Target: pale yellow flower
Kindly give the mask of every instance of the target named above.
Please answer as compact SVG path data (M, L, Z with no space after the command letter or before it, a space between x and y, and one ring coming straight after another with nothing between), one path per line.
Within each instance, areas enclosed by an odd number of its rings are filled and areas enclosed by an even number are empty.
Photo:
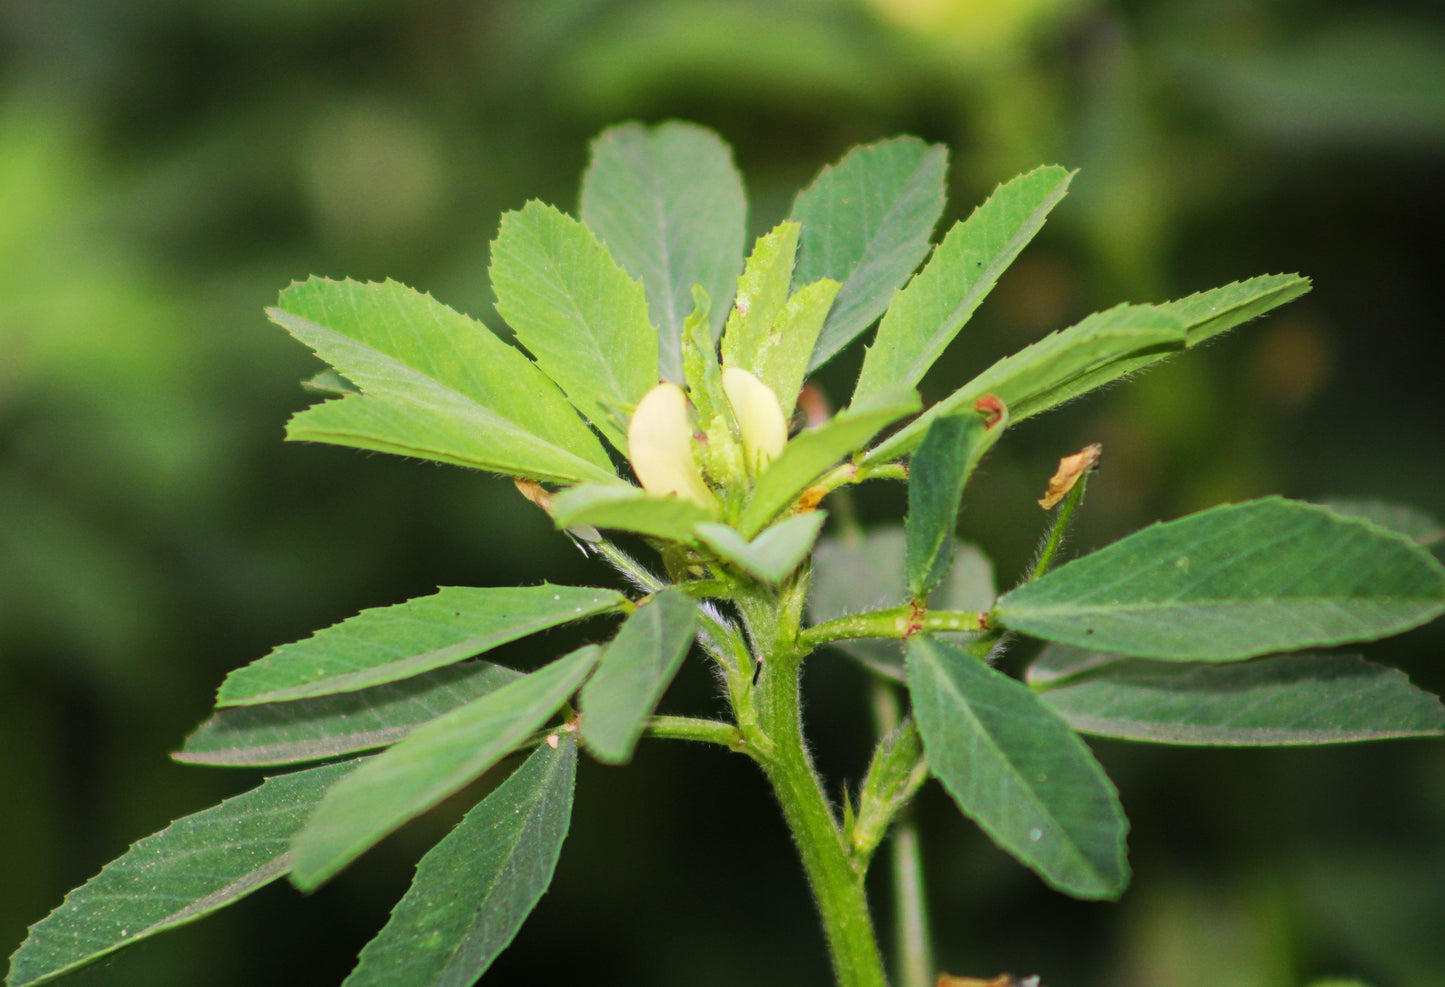
M640 484L648 492L659 496L675 495L711 509L717 501L703 481L693 454L693 436L686 395L680 385L664 381L649 390L638 403L628 426L628 448L631 465Z
M723 389L732 408L740 431L748 471L755 476L780 455L787 440L787 425L778 396L754 374L737 367L728 367L723 370L722 379Z

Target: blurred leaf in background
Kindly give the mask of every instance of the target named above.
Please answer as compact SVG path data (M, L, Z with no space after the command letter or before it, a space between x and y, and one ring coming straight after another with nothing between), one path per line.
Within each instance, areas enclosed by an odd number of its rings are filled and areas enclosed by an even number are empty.
M225 672L352 612L428 593L439 584L604 580L509 484L480 474L280 441L316 362L263 320L280 287L309 275L400 280L493 325L484 271L499 215L535 196L576 212L575 181L594 133L623 119L690 118L718 130L737 150L759 234L787 214L794 191L850 145L908 132L951 147L953 210L981 200L1000 180L1045 163L1080 169L1071 196L922 386L932 400L1000 356L1116 301L1158 302L1259 271L1304 271L1316 289L1288 315L1027 426L985 468L959 534L988 548L1006 589L1032 553L1041 524L1031 505L1061 452L1100 440L1107 451L1077 537L1080 551L1207 504L1275 492L1304 497L1376 495L1443 513L1445 395L1427 348L1445 317L1436 291L1445 215L1445 26L1431 5L1168 0L1158 2L923 0L267 0L138 5L127 0L12 0L0 6L0 750L0 787L21 810L0 815L0 939L9 942L135 838L252 782L167 762ZM950 848L928 862L947 968L1038 970L1045 982L1189 987L1222 970L1239 983L1301 984L1345 974L1381 987L1445 984L1445 955L1430 924L1445 911L1445 760L1425 744L1323 752L1150 752L1106 741L1096 747L1130 811L1136 888L1117 906L1079 904L1049 894L957 822L937 789L919 801L921 824ZM488 975L488 983L561 981L586 954L603 984L826 983L805 889L768 804L754 817L718 816L758 779L723 756L649 746L625 775L582 768L575 830L541 915ZM412 851L383 856L304 904L282 887L172 942L82 974L75 983L337 983L408 877ZM809 723L821 763L856 772L865 755L847 718L858 674L820 655L809 678L819 697ZM1440 692L1442 631L1426 628L1380 656ZM734 916L728 888L764 882L778 889L768 914ZM858 367L856 352L827 367L817 382L840 404ZM666 702L707 710L714 684L684 676ZM859 497L864 519L900 509L898 489L880 485ZM417 848L439 835L422 823L393 839ZM483 530L478 520L505 505L513 521Z

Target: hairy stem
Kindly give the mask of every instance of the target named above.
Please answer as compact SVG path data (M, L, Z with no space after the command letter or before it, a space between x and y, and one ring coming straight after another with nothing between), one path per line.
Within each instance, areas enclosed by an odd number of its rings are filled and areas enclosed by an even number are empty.
M785 587L777 598L751 600L743 607L755 646L763 663L759 681L759 723L771 746L765 754L754 754L773 787L803 863L820 914L838 987L886 987L887 981L865 895L863 873L854 867L847 842L807 751L802 728L799 689L802 660L806 653L793 646L800 617L800 601L807 575L796 585Z

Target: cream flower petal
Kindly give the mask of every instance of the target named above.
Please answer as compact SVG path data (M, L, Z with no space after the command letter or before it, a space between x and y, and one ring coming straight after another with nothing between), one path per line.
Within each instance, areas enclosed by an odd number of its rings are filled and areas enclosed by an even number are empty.
M715 499L704 483L693 455L692 427L689 421L686 395L679 385L664 381L649 390L638 403L628 427L628 445L630 462L640 484L647 492L658 495L677 495L709 508L715 503Z

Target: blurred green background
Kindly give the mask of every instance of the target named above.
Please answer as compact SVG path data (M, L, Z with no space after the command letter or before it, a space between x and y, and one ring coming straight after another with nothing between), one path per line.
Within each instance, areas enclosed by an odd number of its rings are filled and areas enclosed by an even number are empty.
M1136 0L418 0L6 0L0 7L0 798L0 951L133 840L258 781L255 773L179 767L166 756L201 719L224 672L350 614L453 584L607 581L500 478L327 447L281 444L284 419L310 401L296 384L318 366L261 312L287 282L313 274L402 280L496 326L484 266L500 213L536 196L572 210L589 138L612 122L683 117L714 127L734 146L750 192L754 233L773 225L817 169L856 143L908 131L953 148L949 220L963 216L1000 181L1045 161L1082 169L1071 194L925 385L931 399L1004 353L1117 300L1157 301L1261 273L1300 271L1316 279L1312 294L1198 354L1022 427L991 456L960 526L1015 580L1042 533L1036 499L1059 456L1100 440L1106 452L1074 543L1093 548L1152 520L1251 495L1379 495L1445 514L1445 388L1434 340L1445 328L1437 282L1445 261L1445 18L1433 0ZM1311 751L1183 751L1099 743L1132 820L1133 887L1119 904L1083 904L1055 895L992 847L933 787L919 799L940 963L955 974L1040 973L1048 987L1293 987L1330 973L1391 987L1445 985L1445 747L1416 742ZM625 770L583 766L575 822L553 888L487 984L826 985L827 963L800 871L761 777L742 757L654 742ZM206 921L121 954L70 981L77 984L336 984L407 884L412 863L461 806L411 825L309 901L277 885ZM862 675L836 655L818 655L808 672L810 734L835 786L861 773L869 744ZM1366 651L1445 691L1444 627L1430 627ZM695 667L667 699L673 711L717 711L714 683ZM858 498L866 520L899 516L900 489L881 485ZM857 363L841 359L821 382L839 400ZM559 652L557 641L508 655L523 666Z

